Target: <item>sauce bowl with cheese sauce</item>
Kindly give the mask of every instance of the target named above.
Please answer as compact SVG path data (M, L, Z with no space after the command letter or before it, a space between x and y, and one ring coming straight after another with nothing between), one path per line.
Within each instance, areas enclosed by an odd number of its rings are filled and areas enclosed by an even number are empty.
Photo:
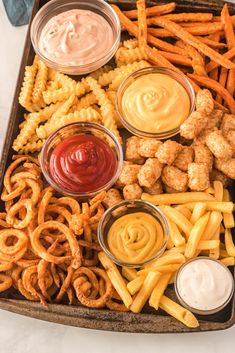
M197 314L206 315L214 314L224 308L228 304L232 297L234 292L234 280L232 275L228 268L221 262L212 258L204 256L193 258L183 264L177 272L174 284L177 297L182 305L189 310Z
M165 249L169 238L169 229L168 222L160 210L155 206L147 202L138 200L134 200L132 201L124 201L110 208L105 212L100 221L98 227L98 240L102 248L112 261L121 266L134 267L141 267L161 256Z
M117 94L116 104L118 113L123 124L130 132L137 136L164 139L171 137L179 133L180 126L188 117L194 109L195 101L195 96L193 88L187 78L181 73L171 69L160 67L147 67L139 70L133 73L125 79L119 87Z
M114 55L120 43L120 35L121 31L118 17L110 5L103 0L75 0L71 1L57 0L52 0L45 4L36 15L31 26L31 40L36 53L49 67L61 72L73 75L81 75L89 73L99 68L107 63Z

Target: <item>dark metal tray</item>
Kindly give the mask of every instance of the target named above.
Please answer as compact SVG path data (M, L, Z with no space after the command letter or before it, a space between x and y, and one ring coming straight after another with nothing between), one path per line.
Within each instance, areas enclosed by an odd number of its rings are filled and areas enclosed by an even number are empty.
M49 304L47 309L43 308L39 303L32 302L24 300L13 288L0 294L0 308L6 310L16 313L52 322L74 326L95 329L124 332L161 333L176 333L221 330L231 327L235 322L235 295L227 307L217 314L203 317L198 316L200 323L200 327L195 329L189 329L175 319L161 312L157 312L147 307L142 314L124 313L115 312L104 309L102 310L91 309L80 306L71 306L64 304ZM31 64L34 56L34 52L31 44L29 31L28 31L14 98L3 150L0 168L0 184L2 189L3 176L7 166L10 163L13 152L11 148L12 143L18 132L18 126L23 117L24 109L18 104L18 99L23 79L25 66ZM177 11L182 12L212 12L218 15L224 3L219 0L177 0ZM134 7L135 0L111 0L108 2L117 4L126 10ZM35 0L32 15L32 19L38 10L48 1L44 0ZM174 292L171 287L166 294L174 299ZM235 4L230 4L230 11L235 14ZM157 0L147 2L150 5L155 5ZM0 211L3 211L3 203L0 203ZM158 0L158 4L167 2Z

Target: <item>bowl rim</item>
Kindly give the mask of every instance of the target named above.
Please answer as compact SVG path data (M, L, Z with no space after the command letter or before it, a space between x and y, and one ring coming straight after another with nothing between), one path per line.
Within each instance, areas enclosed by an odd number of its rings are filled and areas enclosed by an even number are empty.
M64 195L76 198L83 198L85 199L93 197L101 192L110 188L115 183L119 176L123 165L123 152L122 147L116 136L108 129L102 125L94 122L77 122L68 124L59 128L49 135L44 144L41 151L39 159L40 164L42 172L46 180L51 187L61 194ZM95 190L86 192L77 192L69 191L58 186L50 176L45 167L45 162L44 162L46 150L50 142L54 141L53 140L60 131L61 131L69 128L73 126L81 127L88 130L92 128L100 131L107 135L114 142L115 148L117 152L119 160L117 162L117 166L116 171L114 175L111 180L104 185Z
M167 75L171 77L181 84L186 91L189 97L190 101L190 110L188 116L188 118L195 108L195 101L196 99L194 90L188 78L182 73L174 69L160 66L149 66L151 67L146 67L135 71L126 77L119 86L117 91L116 98L116 109L121 121L125 128L133 134L139 137L148 138L166 139L174 136L178 134L180 130L180 126L177 127L171 130L166 131L157 133L148 132L140 130L136 128L128 122L126 120L122 111L122 105L121 103L123 94L127 88L132 83L128 81L131 81L142 76L147 75L153 73L161 73ZM183 81L184 85L180 82Z
M61 7L66 6L70 6L75 5L79 6L79 3L83 3L88 8L86 9L94 12L94 3L101 4L109 10L113 17L115 24L116 34L114 37L113 43L109 50L103 55L97 59L89 63L80 65L65 65L58 62L52 60L45 56L41 51L38 43L36 39L37 33L42 24L40 23L45 16L44 11L49 10L52 14L51 19L53 16L53 12L56 10L57 2L61 2L61 0L51 0L44 5L40 9L36 14L32 21L30 29L30 36L33 47L36 53L42 61L46 63L50 67L71 75L81 75L89 73L94 71L106 64L113 56L117 49L119 45L121 36L121 26L120 21L118 16L110 4L103 0L73 0L67 1L61 4ZM88 66L91 66L92 68L88 70ZM83 71L80 74L79 71ZM109 24L111 28L113 27ZM63 11L59 12L62 13Z
M198 256L189 259L184 263L183 263L177 271L175 275L174 286L174 288L177 298L182 306L194 313L196 314L203 315L207 315L214 314L220 311L227 306L231 299L234 293L235 287L234 279L231 272L230 271L220 260L212 258L208 256ZM208 261L212 261L217 263L226 270L227 274L228 273L231 280L232 286L231 292L225 302L218 307L213 309L206 310L200 309L195 308L187 304L181 296L179 292L178 285L178 279L182 270L190 263L195 261L202 260L200 259L205 259Z
M163 213L158 207L147 201L136 199L132 200L124 200L113 206L107 209L101 218L98 224L97 235L99 243L102 249L111 260L115 263L120 266L131 267L136 267L134 268L142 267L147 264L155 260L161 256L166 249L167 243L170 237L170 230L169 223L166 217ZM107 216L120 207L127 206L128 204L132 205L137 203L141 208L141 205L146 205L156 213L158 214L158 219L164 231L165 237L164 243L154 256L142 262L127 262L120 260L113 255L105 244L104 239L104 235L102 231L102 226ZM148 214L144 209L140 212L144 212ZM153 217L157 218L156 216L151 213Z

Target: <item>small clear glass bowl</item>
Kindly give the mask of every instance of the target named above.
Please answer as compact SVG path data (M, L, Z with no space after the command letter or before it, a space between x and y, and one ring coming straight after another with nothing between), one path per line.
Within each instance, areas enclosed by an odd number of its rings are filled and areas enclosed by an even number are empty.
M107 129L103 126L99 124L91 122L79 122L73 123L60 128L50 135L43 146L40 156L40 163L43 174L46 180L55 190L61 194L83 200L93 197L102 191L109 189L116 181L122 169L123 161L123 153L122 148L119 142L115 136ZM50 158L53 151L57 145L69 137L76 135L80 135L82 134L93 135L100 138L102 140L107 142L114 152L117 160L116 170L112 178L104 185L95 190L88 192L76 192L65 189L56 184L50 173Z
M116 205L106 210L99 222L98 229L98 239L99 243L103 250L110 259L118 265L122 266L131 267L137 268L142 267L148 263L156 259L162 255L166 247L169 237L169 227L168 222L166 218L159 208L148 202L139 200L133 200L129 201L123 201ZM124 215L137 212L144 212L151 215L159 221L162 227L164 236L164 240L162 245L160 249L150 258L143 262L136 263L134 262L125 262L115 257L109 250L107 242L107 235L110 228L113 223L119 218Z
M104 0L75 0L71 1L59 0L51 0L40 9L32 21L30 32L32 44L36 53L45 64L53 69L71 75L83 75L96 70L106 64L114 55L119 46L121 33L121 28L119 19L112 7ZM41 52L39 44L42 30L48 21L53 17L61 13L74 9L90 10L100 15L108 22L112 29L114 38L112 46L109 51L105 52L102 57L96 58L94 62L78 66L68 65L63 65L56 61L53 61L48 58Z
M192 113L195 107L195 94L192 86L187 78L184 74L169 68L153 66L154 67L149 67L140 69L129 75L121 84L118 89L117 93L116 104L116 108L119 114L121 120L125 128L135 135L141 137L147 138L166 139L174 136L178 134L180 129L180 126L174 129L158 133L154 132L148 132L140 130L136 128L132 125L125 119L125 115L122 108L122 100L125 90L137 79L142 76L157 73L163 74L169 76L177 81L183 86L188 94L190 101L190 108L189 115Z
M190 311L196 314L203 315L209 315L214 314L220 311L227 306L231 299L234 293L234 279L230 271L221 261L211 258L207 256L200 256L198 257L192 258L186 261L179 269L176 274L174 283L174 287L176 295L181 305ZM201 259L205 259L208 261L212 261L216 262L226 270L231 280L232 286L231 292L230 294L223 304L216 308L208 310L204 310L192 307L185 302L180 294L180 292L178 286L179 277L184 268L190 263L196 261L200 261Z

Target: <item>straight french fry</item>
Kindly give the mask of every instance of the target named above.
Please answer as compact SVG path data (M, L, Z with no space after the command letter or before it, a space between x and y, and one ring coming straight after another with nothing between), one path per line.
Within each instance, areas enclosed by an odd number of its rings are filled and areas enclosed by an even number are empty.
M209 250L209 257L216 259L219 259L220 255L220 246L218 243L218 246L214 248ZM212 240L216 240L219 241L220 239L220 228L218 228L214 234L212 238Z
M178 211L174 208L169 206L160 206L160 208L166 216L168 218L172 221L185 233L186 237L188 237L189 236L193 226L192 225L189 221L182 213Z
M196 252L198 245L198 244L201 239L203 233L205 229L208 222L210 213L208 212L197 221L194 225L191 232L186 245L185 253L185 257L189 258L193 257Z
M195 224L199 219L200 218L205 214L206 210L206 203L201 202L197 202L199 203L196 203L193 209L192 215L190 219L190 222L193 224Z
M159 266L173 264L179 263L181 264L185 262L185 256L179 253L175 253L177 254L170 254L162 256L159 258L153 261L152 262L145 265L144 268L155 268ZM139 270L138 275L140 272Z
M173 247L170 249L164 252L164 255L172 254L175 253L179 253L184 254L185 248L186 245L184 245L186 244L182 245L178 247Z
M223 218L222 217L221 212L216 211L212 211L209 218L206 228L202 237L202 240L208 240L212 239L213 235L214 235L218 228L220 228L221 223Z
M139 275L141 276L138 276L127 284L127 288L129 291L131 295L133 295L137 293L141 288L144 282L145 278L144 274L143 276Z
M178 205L174 208L176 209L180 212L190 221L192 214L190 210L188 208L183 205Z
M206 210L211 211L217 211L226 213L230 213L233 212L234 205L233 202L227 202L221 201L223 202L215 201L206 201ZM185 206L189 208L191 210L193 210L195 206L195 203L193 202L189 203L186 203Z
M160 205L181 204L185 204L191 202L199 202L212 201L216 199L211 195L204 192L186 192L184 193L177 193L167 194L151 195L146 193L142 193L141 199L147 201L148 201L156 205Z
M220 240L215 240L215 239L213 240L203 240L199 241L197 248L197 250L201 250L199 251L205 250L209 250L214 249L218 247L219 247L220 243Z
M153 307L157 310L159 309L159 306L160 300L166 289L173 274L169 273L168 274L162 275L158 281L150 297L149 301L149 305Z
M223 194L224 190L223 189L223 185L221 181L217 181L217 180L213 182L214 191L214 195L217 201L223 201Z
M172 240L175 246L177 247L185 244L185 239L181 234L177 226L174 222L170 221L169 223L170 227L170 237Z
M231 231L230 229L226 229L225 232L225 242L226 250L229 256L235 257L235 246L233 241L233 237L232 236Z
M225 228L231 228L235 227L235 225L233 213L223 213L223 221ZM227 202L230 201L230 197L229 192L226 188L225 190L224 188L223 201Z
M235 258L233 257L228 257L224 258L220 260L224 265L228 267L230 266L234 266L235 264Z
M187 326L191 328L195 328L199 326L199 324L195 316L189 311L173 301L164 295L160 298L160 302L159 307L170 315L174 317L178 320L180 321Z
M136 296L131 306L130 305L130 310L135 313L139 313L142 309L145 304L149 298L153 290L157 283L157 282L161 276L161 274L156 272L149 272L145 279L143 284L140 290Z
M168 273L173 273L177 271L180 267L183 264L181 263L178 263L176 264L161 265L156 267L157 268L152 267L141 270L138 273L138 275L143 276L141 275L145 276L151 271L155 272L159 272L163 274Z
M107 272L108 277L109 277L112 284L118 293L126 307L129 309L133 301L131 296L126 286L126 284L124 280L118 270L117 266L108 258L104 252L99 252L98 255L100 261L103 266Z
M126 278L129 282L130 281L134 280L137 276L137 270L133 268L126 267L122 267L122 276Z

